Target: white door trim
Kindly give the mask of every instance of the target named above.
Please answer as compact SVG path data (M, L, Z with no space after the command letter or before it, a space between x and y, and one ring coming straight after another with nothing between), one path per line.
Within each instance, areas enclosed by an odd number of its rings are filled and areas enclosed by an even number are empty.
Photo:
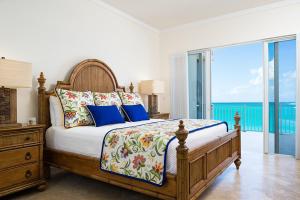
M205 57L205 111L206 115L205 118L210 119L211 119L211 85L211 50L208 50L204 53L206 54Z
M268 154L269 152L269 93L269 88L268 90L269 84L269 64L268 57L269 59L268 47L268 43L270 42L265 41L263 44L263 149L265 154Z
M296 125L295 142L295 155L296 159L300 159L300 32L296 37L296 61L297 59L296 64Z

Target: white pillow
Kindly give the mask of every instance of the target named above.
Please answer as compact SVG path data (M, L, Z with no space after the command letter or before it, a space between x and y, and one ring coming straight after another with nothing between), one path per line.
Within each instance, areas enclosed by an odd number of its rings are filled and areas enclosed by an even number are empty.
M64 126L64 115L63 111L59 98L55 96L50 96L49 100L50 106L50 114L51 122L52 126Z

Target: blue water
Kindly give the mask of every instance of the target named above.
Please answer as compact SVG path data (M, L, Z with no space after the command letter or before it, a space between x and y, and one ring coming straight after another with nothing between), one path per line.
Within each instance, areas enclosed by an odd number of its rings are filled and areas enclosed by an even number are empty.
M243 131L252 131L263 132L263 112L262 103L256 102L240 102L238 103L213 103L213 119L227 121L230 129L233 129L234 123L234 116L235 112L239 112L241 119L240 124ZM279 106L279 130L280 134L295 134L295 127L296 109L295 102L282 102ZM274 103L269 103L269 114L270 118L269 125L271 134L274 132L274 122L275 124L274 115Z

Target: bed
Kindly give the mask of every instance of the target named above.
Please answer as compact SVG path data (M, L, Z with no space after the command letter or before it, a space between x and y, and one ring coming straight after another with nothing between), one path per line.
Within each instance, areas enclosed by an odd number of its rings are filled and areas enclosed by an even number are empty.
M46 78L42 72L38 80L39 84L38 93L38 123L46 125L45 134L46 141L44 153L45 174L50 177L50 166L57 167L81 175L139 192L161 199L172 199L185 200L198 198L205 189L212 183L215 178L234 162L238 170L241 163L241 151L239 115L235 115L235 130L227 131L225 124L201 131L201 134L189 134L181 120L176 134L176 139L171 142L168 148L168 153L166 161L166 182L160 187L136 180L110 173L100 170L99 154L101 147L101 139L107 131L121 125L107 126L103 128L89 127L79 127L66 129L62 126L51 126L49 106L49 97L55 95L54 90L46 91L45 84ZM125 91L125 87L120 87L116 78L112 71L104 62L94 59L89 59L81 62L75 66L67 82L58 81L55 88L61 88L79 91L110 92L115 91ZM149 123L160 121L159 119L150 119ZM130 124L126 123L121 126L127 126ZM129 122L132 123L143 123L141 122ZM131 93L133 89L131 86Z

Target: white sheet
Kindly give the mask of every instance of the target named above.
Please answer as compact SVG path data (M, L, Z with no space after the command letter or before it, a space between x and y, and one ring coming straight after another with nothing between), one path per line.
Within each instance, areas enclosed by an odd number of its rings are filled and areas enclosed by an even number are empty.
M101 151L102 147L102 143L105 135L109 130L116 128L125 127L142 124L150 122L162 121L158 119L152 119L147 121L133 122L128 122L121 124L110 125L99 127L85 126L66 129L62 126L53 126L48 129L46 135L46 141L47 147L54 149L88 156L98 158L100 158ZM189 134L186 142L188 148L192 150L227 134L226 127L225 123L221 125L202 130ZM174 139L170 144L168 148L167 159L167 164L166 168L168 173L176 174L176 148L178 145L178 140Z

